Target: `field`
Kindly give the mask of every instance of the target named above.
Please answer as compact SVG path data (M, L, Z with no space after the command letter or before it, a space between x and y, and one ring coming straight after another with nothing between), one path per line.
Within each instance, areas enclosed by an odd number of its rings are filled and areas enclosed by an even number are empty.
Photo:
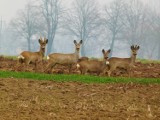
M134 70L134 78L126 78L127 75L124 70L118 73L114 73L112 78L108 78L107 76L83 75L78 75L79 73L74 66L72 69L72 74L67 76L68 72L67 67L57 66L55 70L50 73L54 74L43 74L43 69L47 63L45 61L43 65L38 65L39 69L35 72L32 64L26 69L25 65L19 65L15 59L9 58L0 57L0 120L145 120L160 120L160 84L160 63L142 63L138 61Z

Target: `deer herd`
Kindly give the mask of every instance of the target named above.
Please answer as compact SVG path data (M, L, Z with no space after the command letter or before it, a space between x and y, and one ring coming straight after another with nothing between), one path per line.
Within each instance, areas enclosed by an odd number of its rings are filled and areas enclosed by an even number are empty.
M87 57L80 57L79 52L80 52L80 48L82 44L83 41L81 39L79 43L78 44L76 40L74 40L75 48L75 52L73 53L68 54L58 53L53 53L48 55L47 58L47 65L45 70L43 71L45 72L54 68L57 64L62 65L68 66L69 72L70 74L72 65L76 65L77 70L79 70L81 74L94 73L95 73L98 75L105 75L111 76L112 72L116 70L117 68L120 69L125 69L127 72L129 77L133 76L132 75L133 70L131 69L135 66L134 65L136 58L137 53L140 47L136 45L132 45L131 48L131 56L128 58L123 58L113 57L109 58L109 53L110 55L111 50L106 50L102 49L103 59L104 60L91 60ZM42 64L44 56L45 56L45 49L48 42L48 39L44 38L43 40L40 36L40 39L38 40L40 45L40 50L37 52L23 51L18 57L19 62L21 63L25 63L27 68L30 63L35 65L35 69L37 69L37 64L41 63Z

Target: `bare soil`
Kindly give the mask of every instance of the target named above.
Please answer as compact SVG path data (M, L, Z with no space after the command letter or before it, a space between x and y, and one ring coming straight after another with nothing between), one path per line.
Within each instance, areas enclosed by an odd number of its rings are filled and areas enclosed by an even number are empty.
M0 66L0 70L18 71L24 71L33 72L37 72L44 73L44 71L47 65L47 63L48 62L44 61L38 65L37 69L36 70L33 64L31 64L27 66L25 64L21 64L16 60L11 59L2 57L0 57L0 62L1 60ZM142 64L141 62L137 62L136 61L135 66L133 69L133 73L132 77L143 78L160 78L160 64L152 63L146 64ZM57 65L50 71L45 73L47 73L65 74L69 74L68 66ZM126 71L122 70L121 71L117 70L111 75L114 76L120 76L127 77L128 75ZM76 65L73 65L72 68L71 73L77 74L81 74L79 73L81 72L76 69ZM107 77L107 74L106 75Z
M9 78L7 79L0 79L0 119L3 120L160 120L160 86L157 84L148 85L132 84L134 83L126 84L87 84L75 82L66 82L44 81L40 81L20 79Z
M160 120L160 84L152 84L146 85L131 83L124 84L120 83L113 84L91 84L75 82L66 82L44 81L22 79L8 78L0 78L0 120ZM134 69L134 77L149 77L160 78L160 64L146 64L136 63L136 67ZM24 65L18 64L16 60L9 59L0 57L0 70L21 71L26 71L35 72L33 65L26 66ZM54 73L68 73L68 70L66 66L56 66ZM43 72L43 70L47 64L45 61L43 64L38 66L38 70L36 72ZM112 75L116 76L126 76L126 73L122 71L121 73L116 73ZM72 73L79 73L73 65Z

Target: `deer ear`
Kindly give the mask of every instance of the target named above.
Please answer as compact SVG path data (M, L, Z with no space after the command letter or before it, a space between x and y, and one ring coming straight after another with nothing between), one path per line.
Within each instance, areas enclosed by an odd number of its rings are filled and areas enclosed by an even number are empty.
M82 42L84 41L80 40L80 44L84 43Z
M46 45L48 43L48 39L46 39L45 43L46 41Z
M111 51L111 49L109 49L108 52L109 54Z
M105 52L105 50L103 48L102 51L103 55Z
M139 50L140 46L137 46L137 50Z
M76 40L74 40L74 44L77 44Z
M37 40L40 42L38 43L41 43L41 39Z
M132 51L134 47L134 46L132 44L131 49Z

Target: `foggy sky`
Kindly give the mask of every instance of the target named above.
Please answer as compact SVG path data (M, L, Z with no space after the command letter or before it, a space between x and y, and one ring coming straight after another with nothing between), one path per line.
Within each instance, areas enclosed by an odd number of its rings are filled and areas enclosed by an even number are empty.
M7 22L13 18L14 18L14 17L17 13L17 11L23 9L24 7L27 2L32 1L30 0L0 0L0 18L1 16L3 20ZM160 0L142 0L144 3L149 5L150 6L155 7L155 9L156 9L160 8ZM101 5L103 5L109 3L110 1L114 1L112 0L97 0L97 2ZM65 5L69 5L73 0L63 0L63 2L68 3L68 2L70 3Z
M11 17L12 19L16 14L19 9L23 9L26 3L26 0L0 0L0 17L2 17L2 19L8 22L10 19L11 21Z

